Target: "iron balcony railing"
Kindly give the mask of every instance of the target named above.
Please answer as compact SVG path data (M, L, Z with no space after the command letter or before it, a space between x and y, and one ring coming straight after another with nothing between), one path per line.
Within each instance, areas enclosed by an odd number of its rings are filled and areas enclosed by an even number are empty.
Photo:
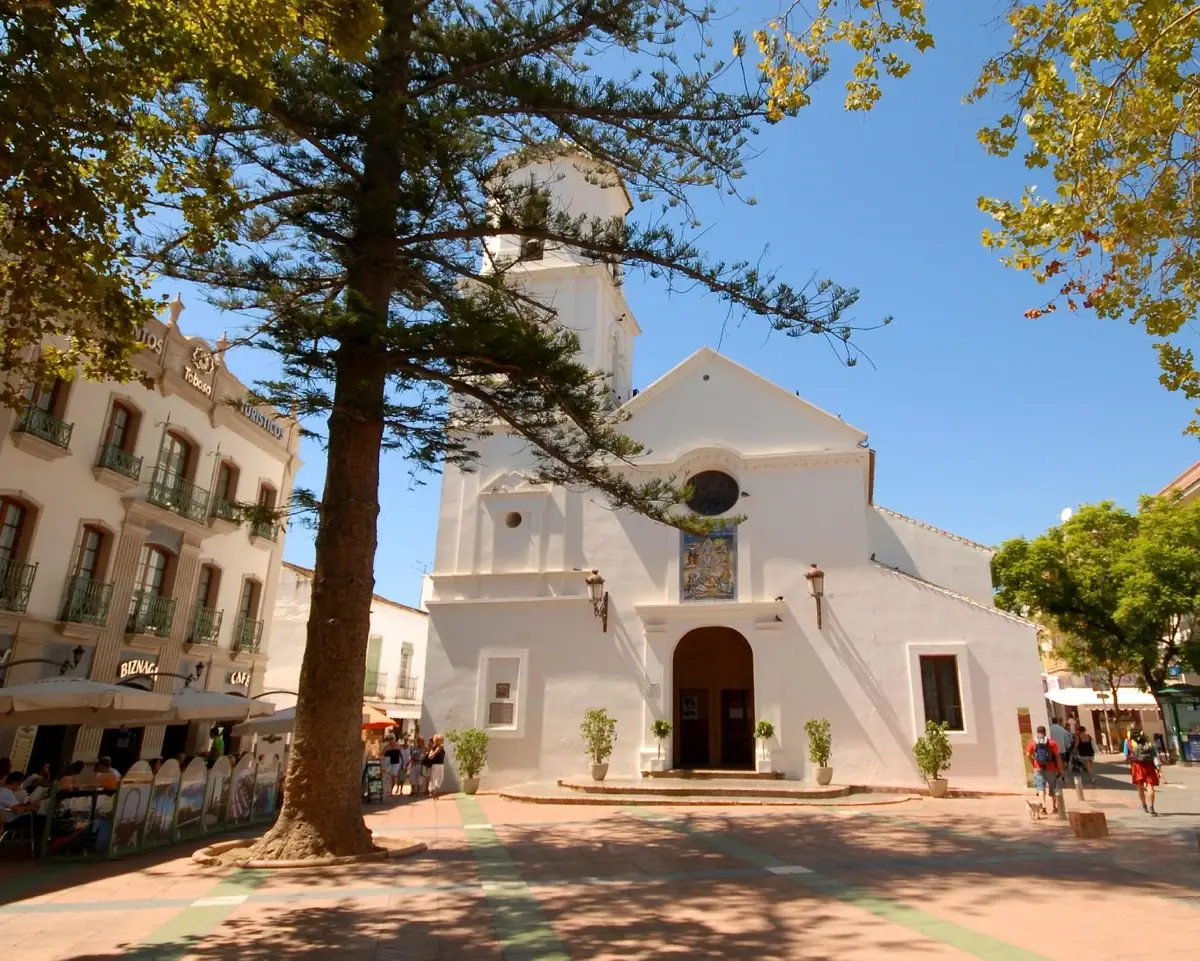
M166 636L170 634L176 607L176 599L159 595L145 590L138 590L132 595L127 625L127 633Z
M189 635L189 643L217 646L224 611L207 608L201 603L197 603Z
M0 609L16 613L25 613L37 570L37 564L27 564L11 559L0 558Z
M106 622L110 606L113 584L95 580L86 575L73 575L67 581L61 620L65 622L80 623L103 626Z
M16 430L36 436L50 443L65 449L69 448L73 428L73 424L62 421L40 408L31 406L26 408Z
M107 444L101 449L98 466L108 469L135 481L140 478L143 459L112 444Z
M177 514L182 517L201 523L206 523L208 507L208 491L188 481L175 472L160 467L155 470L147 497L149 502Z
M398 679L396 698L406 700L415 700L417 695L418 681L417 677L402 676Z
M257 521L252 524L251 532L253 537L266 539L273 542L277 540L279 530L279 526L275 523L271 521Z
M363 691L364 697L373 698L385 698L387 695L387 686L388 674L385 672L373 671L368 670L365 675Z
M235 623L233 642L233 651L244 651L257 654L260 648L263 625L263 621L250 618L245 615L239 615Z
M221 498L213 498L211 513L212 517L228 521L235 524L239 524L241 519L237 508L234 503Z

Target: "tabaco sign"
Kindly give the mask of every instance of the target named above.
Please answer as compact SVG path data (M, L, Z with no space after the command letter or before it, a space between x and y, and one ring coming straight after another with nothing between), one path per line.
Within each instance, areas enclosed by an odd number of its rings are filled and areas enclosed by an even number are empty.
M227 681L230 685L245 687L250 683L251 675L249 671L232 671L227 674Z
M189 363L184 366L184 378L186 382L207 396L211 396L213 391L213 385L204 379L211 374L215 367L215 361L211 352L200 345L193 349Z
M132 658L122 662L119 666L118 673L120 679L141 675L155 676L157 672L157 665L155 661L144 658Z

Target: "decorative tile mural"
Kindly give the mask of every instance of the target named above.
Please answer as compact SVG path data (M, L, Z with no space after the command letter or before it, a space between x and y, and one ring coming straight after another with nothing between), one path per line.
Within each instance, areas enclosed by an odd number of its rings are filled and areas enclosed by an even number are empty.
M731 526L717 530L706 536L681 533L681 601L707 600L736 600L736 527Z

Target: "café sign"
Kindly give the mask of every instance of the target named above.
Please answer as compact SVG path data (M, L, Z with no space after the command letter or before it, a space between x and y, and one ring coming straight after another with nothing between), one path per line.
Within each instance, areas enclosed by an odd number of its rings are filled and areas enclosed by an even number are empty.
M119 677L122 679L132 676L143 675L148 675L153 676L157 675L157 665L154 661L147 659L131 659L121 663L119 667Z
M227 683L237 686L248 686L251 676L249 671L233 671L228 674L227 679Z

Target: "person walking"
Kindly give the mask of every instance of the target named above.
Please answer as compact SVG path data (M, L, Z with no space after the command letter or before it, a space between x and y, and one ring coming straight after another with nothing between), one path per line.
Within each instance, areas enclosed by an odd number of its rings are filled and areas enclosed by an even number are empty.
M1052 805L1051 813L1058 813L1057 785L1063 771L1062 760L1057 744L1048 734L1045 726L1038 726L1035 738L1029 745L1027 752L1032 762L1035 775L1035 789L1040 795L1044 814L1047 795Z
M421 759L421 769L423 784L423 790L427 796L430 792L430 784L432 776L432 770L433 764L432 757L439 735L434 734L429 737L426 748Z
M1075 732L1075 741L1078 757L1082 762L1092 785L1096 784L1094 769L1095 751L1095 741L1084 726L1079 726Z
M444 764L445 760L444 739L442 735L435 735L432 739L432 744L427 758L430 764L429 786L428 791L430 796L436 800L441 792L444 775Z
M402 753L400 745L393 734L389 734L384 744L382 754L385 761L384 774L384 793L385 797L393 796L397 784L402 783L403 777L401 765L401 757Z
M424 752L424 740L418 735L414 740L409 759L410 798L418 796L421 790L422 782L422 763Z
M1153 744L1143 731L1131 732L1132 749L1130 755L1131 780L1137 790L1142 810L1151 815L1157 817L1159 813L1155 810L1156 788L1159 783L1159 777L1156 765L1157 753Z

